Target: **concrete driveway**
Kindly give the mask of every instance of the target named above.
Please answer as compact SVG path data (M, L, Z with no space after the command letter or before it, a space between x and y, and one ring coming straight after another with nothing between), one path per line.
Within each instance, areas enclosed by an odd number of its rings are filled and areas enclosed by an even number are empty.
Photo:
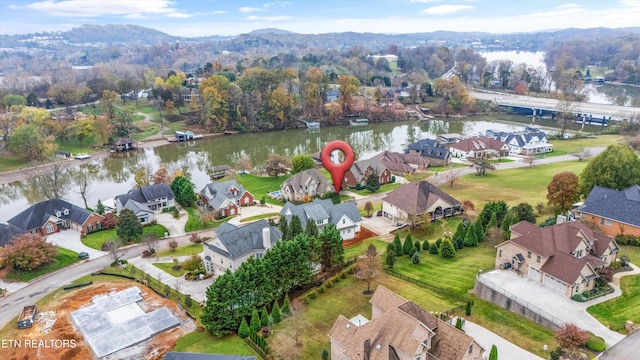
M275 205L269 204L263 205L258 205L243 207L240 208L240 215L235 217L231 218L228 222L235 225L240 226L250 223L251 222L241 222L242 219L246 219L250 217L268 214L272 213L275 214L279 214L282 209L282 206ZM260 220L256 219L255 221Z
M366 217L362 217L363 221L362 220L361 226L365 227L373 232L378 235L385 235L389 234L394 230L398 228L395 223L391 222L390 220L383 217L382 216L378 217L374 215L370 218Z
M180 214L178 219L175 219L171 213L163 213L155 214L155 219L157 223L162 225L166 227L172 237L176 236L180 236L185 234L185 225L188 220L188 214L182 208L178 207Z
M583 329L590 331L599 336L603 337L608 347L615 344L623 339L625 336L609 329L587 313L586 308L597 303L599 303L621 295L620 289L614 286L615 292L606 296L582 303L574 301L562 295L539 283L524 277L520 277L514 272L508 271L494 270L484 274L483 277L498 287L503 289L510 293L515 295L535 306L549 313L566 323L572 323Z
M81 242L80 232L72 229L62 231L47 236L47 241L52 244L64 248L77 252L87 252L91 259L102 256L108 254L102 251L93 249L86 246Z
M481 345L486 349L485 355L487 359L492 346L492 345L496 345L500 359L540 360L544 360L543 359L521 348L498 335L483 327L467 320L465 320L463 327L464 332L473 337ZM454 325L456 322L456 317L451 321Z

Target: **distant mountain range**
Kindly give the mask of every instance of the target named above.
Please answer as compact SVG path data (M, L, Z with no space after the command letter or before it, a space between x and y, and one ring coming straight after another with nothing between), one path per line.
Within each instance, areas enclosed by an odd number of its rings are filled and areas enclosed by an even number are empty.
M390 45L408 47L431 43L452 46L466 44L477 44L480 49L498 46L503 49L509 49L535 51L543 49L545 44L550 41L566 41L582 38L596 39L640 35L640 27L612 29L608 28L572 29L527 33L497 34L478 32L463 32L441 31L418 33L394 34L354 33L356 32L316 34L301 34L279 29L264 29L234 36L211 36L190 38L173 36L156 30L135 25L86 25L62 32L50 32L0 36L1 47L12 47L45 45L50 46L57 43L72 44L148 45L156 45L164 43L187 42L216 42L219 48L229 47L229 50L241 51L245 48L266 44L284 49L288 47L303 48L311 47L340 49L356 46L361 46L376 50L386 49Z

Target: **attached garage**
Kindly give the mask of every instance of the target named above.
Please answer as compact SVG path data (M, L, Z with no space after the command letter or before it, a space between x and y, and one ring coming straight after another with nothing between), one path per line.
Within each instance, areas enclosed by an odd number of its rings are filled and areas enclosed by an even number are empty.
M534 268L530 266L529 265L528 278L537 282L540 282L540 270Z
M566 292L567 284L566 284L560 280L553 277L547 274L545 274L543 280L543 284L560 293L564 295Z

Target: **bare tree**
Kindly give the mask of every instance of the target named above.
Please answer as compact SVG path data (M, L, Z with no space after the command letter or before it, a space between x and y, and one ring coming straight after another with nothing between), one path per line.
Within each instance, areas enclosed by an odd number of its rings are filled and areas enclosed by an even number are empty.
M450 168L444 173L447 180L451 188L454 184L457 181L460 176L461 170L461 168Z
M580 162L584 159L591 156L591 154L588 149L583 147L580 151L577 152L572 154L573 156L577 157Z
M299 299L297 299L291 302L290 311L290 316L289 316L291 328L291 337L294 341L296 347L300 347L302 345L299 339L300 333L304 325L302 317L304 312L305 306Z
M93 176L97 173L99 169L96 164L85 164L87 165L81 166L74 170L69 170L68 172L71 176L67 176L73 181L73 191L81 195L85 208L88 208L87 197Z
M483 156L472 158L468 158L468 159L474 166L476 171L476 175L479 176L484 176L488 170L495 170L495 166L494 165L490 163L489 157L483 155Z
M560 131L559 135L561 139L564 139L565 134L566 130L569 125L571 121L575 120L574 112L573 107L571 101L560 101L556 107L556 115L557 123L560 128Z
M533 166L536 160L535 156L531 155L528 155L523 158L523 162L524 162L530 166Z
M148 250L150 254L155 254L155 247L158 243L158 239L156 235L152 233L148 233L150 234L146 234L143 236L143 240L146 245Z
M117 238L112 240L105 243L106 250L110 255L112 258L114 263L118 263L121 259L126 253L126 250L122 248L123 243L121 239Z
M370 283L376 276L378 272L377 269L377 263L376 261L377 251L374 245L370 244L365 252L364 256L359 257L358 262L358 267L359 269L356 274L356 278L367 281L367 290L362 293L368 295L373 293L370 288Z

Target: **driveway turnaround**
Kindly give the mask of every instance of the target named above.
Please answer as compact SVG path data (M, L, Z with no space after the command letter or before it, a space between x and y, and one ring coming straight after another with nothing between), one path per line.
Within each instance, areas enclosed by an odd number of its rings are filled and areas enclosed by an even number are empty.
M603 337L607 346L612 346L623 339L624 335L611 330L599 322L586 311L587 307L610 299L621 295L620 289L614 286L615 292L606 296L595 299L588 302L576 302L553 290L539 283L524 277L519 277L516 273L509 271L494 270L486 273L481 276L495 285L541 309L547 312L566 323L572 323L583 329L593 332L595 335Z
M68 229L60 232L51 234L47 236L47 242L63 248L71 250L78 253L85 252L89 254L89 258L92 259L108 254L105 252L88 247L81 242L80 232L72 229Z
M269 214L279 214L282 209L282 206L275 205L269 204L263 205L258 205L243 207L240 208L240 215L232 217L228 222L231 224L238 226L242 226L248 224L253 221L240 222L243 220L251 217L264 215ZM280 215L275 215L273 216L277 217ZM260 220L256 218L254 221Z
M464 332L473 337L481 345L485 348L487 358L493 344L497 346L498 352L498 358L501 359L537 360L543 360L543 359L523 349L485 328L469 321L465 320L463 327ZM451 322L455 324L456 321L455 317Z
M162 225L166 227L171 237L185 235L185 225L188 220L188 215L185 210L180 209L180 215L178 219L175 219L171 213L161 213L155 215L155 219L157 223Z

